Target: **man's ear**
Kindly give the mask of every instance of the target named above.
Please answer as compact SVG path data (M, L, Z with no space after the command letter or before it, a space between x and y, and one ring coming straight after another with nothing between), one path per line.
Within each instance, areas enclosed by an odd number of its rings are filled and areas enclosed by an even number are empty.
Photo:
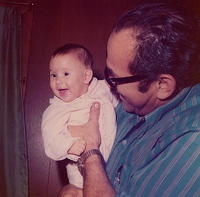
M85 77L84 75L85 79L84 82L85 84L89 84L93 76L93 71L89 68L88 67L85 71Z
M157 98L161 100L165 100L172 96L175 93L176 89L176 81L174 77L172 75L168 74L160 74L158 78L156 83L157 93Z

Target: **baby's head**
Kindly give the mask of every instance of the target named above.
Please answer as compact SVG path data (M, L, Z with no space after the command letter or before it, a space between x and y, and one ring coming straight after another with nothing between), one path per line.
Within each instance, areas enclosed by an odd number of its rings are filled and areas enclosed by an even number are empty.
M65 102L70 102L79 97L87 92L89 84L92 79L93 74L92 70L93 62L93 58L91 54L88 49L82 46L77 44L69 43L55 50L51 58L49 67L50 69L50 86L55 96L61 99Z

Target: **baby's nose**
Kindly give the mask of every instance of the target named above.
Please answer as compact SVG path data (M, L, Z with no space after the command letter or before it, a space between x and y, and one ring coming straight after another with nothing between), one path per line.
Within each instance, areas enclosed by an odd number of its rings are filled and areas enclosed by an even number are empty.
M64 83L64 79L62 77L58 77L56 80L56 83L59 84L63 84Z

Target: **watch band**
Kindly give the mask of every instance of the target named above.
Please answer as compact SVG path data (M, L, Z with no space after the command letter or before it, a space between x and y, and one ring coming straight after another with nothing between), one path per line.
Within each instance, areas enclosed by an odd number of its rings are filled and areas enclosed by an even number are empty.
M92 155L99 155L103 161L103 157L101 153L98 149L92 149L88 151L83 153L79 159L78 158L77 165L79 170L82 175L84 175L84 165L86 160Z

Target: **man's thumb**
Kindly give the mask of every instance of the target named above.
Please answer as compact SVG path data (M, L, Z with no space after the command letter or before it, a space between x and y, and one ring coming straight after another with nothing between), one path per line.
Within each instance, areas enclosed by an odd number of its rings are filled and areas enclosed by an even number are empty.
M90 116L89 121L97 122L98 123L100 112L100 103L98 102L94 102L91 107L90 110Z

